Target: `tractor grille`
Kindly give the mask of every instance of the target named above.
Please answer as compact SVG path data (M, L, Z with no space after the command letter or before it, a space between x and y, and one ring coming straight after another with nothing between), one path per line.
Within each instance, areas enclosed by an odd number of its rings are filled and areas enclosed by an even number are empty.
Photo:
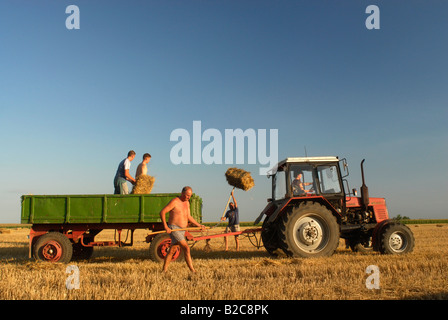
M388 211L386 206L384 205L380 205L382 206L375 206L374 209L375 217L378 223L384 220L388 219Z

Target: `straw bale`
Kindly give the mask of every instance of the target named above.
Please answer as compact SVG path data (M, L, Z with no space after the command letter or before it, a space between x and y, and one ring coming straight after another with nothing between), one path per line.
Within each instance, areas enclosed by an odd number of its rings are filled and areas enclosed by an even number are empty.
M227 181L230 185L243 190L246 191L250 190L254 185L254 181L250 174L251 173L244 170L236 168L229 168L226 172L225 174Z
M131 193L132 194L150 194L152 190L154 184L155 178L151 176L147 175L141 175L137 177L136 182Z

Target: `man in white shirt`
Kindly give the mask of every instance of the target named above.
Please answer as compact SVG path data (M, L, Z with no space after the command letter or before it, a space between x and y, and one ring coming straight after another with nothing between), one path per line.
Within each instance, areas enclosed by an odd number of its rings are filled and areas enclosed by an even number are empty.
M121 161L118 167L114 180L114 194L129 194L128 186L127 185L127 180L134 184L136 180L131 176L129 172L131 164L135 157L136 153L132 150L128 152L128 157Z

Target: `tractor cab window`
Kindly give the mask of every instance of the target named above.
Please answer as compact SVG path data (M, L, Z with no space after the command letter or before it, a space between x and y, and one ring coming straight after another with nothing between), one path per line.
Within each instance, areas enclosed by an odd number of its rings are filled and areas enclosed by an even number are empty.
M339 176L337 168L335 165L327 166L319 166L317 169L320 186L321 194L330 194L341 193L341 188Z
M309 194L314 194L315 192L313 174L313 170L312 166L306 165L292 165L290 168L290 174L291 188L294 196L303 196Z

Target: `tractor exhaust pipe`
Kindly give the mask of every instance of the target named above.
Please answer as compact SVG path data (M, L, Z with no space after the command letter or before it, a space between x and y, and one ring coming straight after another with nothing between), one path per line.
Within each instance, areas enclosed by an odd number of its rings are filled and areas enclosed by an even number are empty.
M363 164L365 160L364 158L361 163L362 184L361 189L361 205L366 212L369 204L369 197L368 188L365 183L364 173Z

